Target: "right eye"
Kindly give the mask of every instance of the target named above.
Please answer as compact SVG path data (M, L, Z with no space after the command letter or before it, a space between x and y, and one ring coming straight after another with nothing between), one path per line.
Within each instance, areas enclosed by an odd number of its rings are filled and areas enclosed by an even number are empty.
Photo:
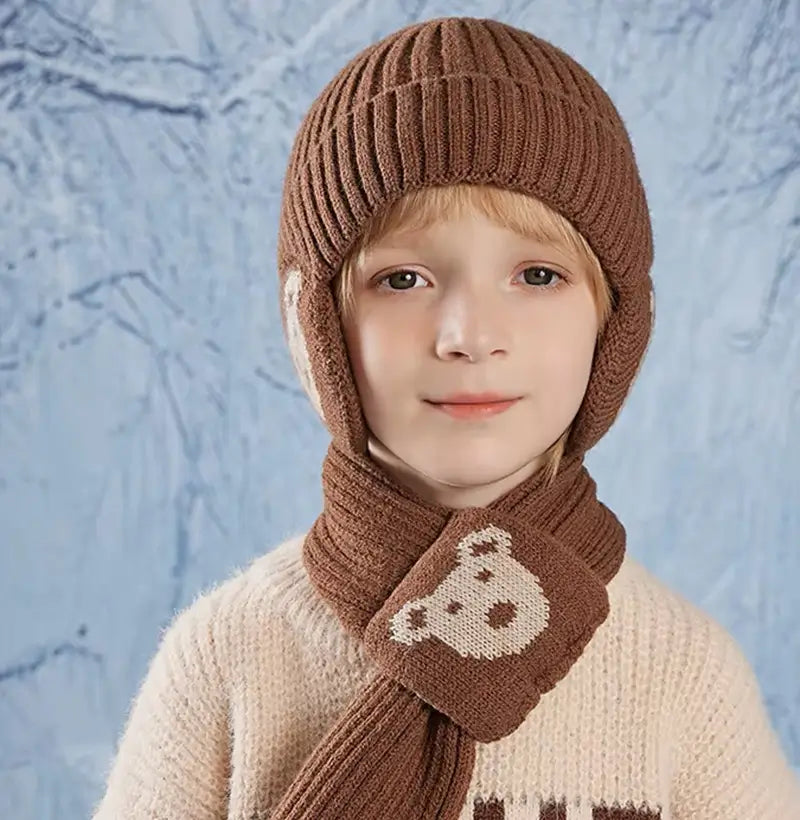
M377 283L380 289L385 283L389 286L383 289L398 291L416 289L414 284L416 280L423 282L425 281L418 272L407 269L402 269L390 273L380 278Z

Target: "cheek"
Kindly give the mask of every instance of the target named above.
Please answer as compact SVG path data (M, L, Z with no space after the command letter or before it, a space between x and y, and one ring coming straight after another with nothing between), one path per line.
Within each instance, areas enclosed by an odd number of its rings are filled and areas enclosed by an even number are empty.
M534 394L541 409L550 408L551 411L560 414L574 414L583 399L591 372L592 359L591 350L583 352L579 355L576 347L568 351L561 350L539 365L531 380L534 387Z
M583 302L568 309L551 311L542 321L530 324L531 330L527 345L530 349L539 351L538 355L531 358L531 368L538 377L533 380L543 385L549 384L562 395L584 392L591 373L597 334L597 319L593 303Z
M408 348L410 343L407 330L398 327L376 315L357 317L356 321L343 328L356 383L365 411L396 399L410 378L416 353Z
M364 405L365 397L369 387L369 377L368 364L365 360L364 352L369 349L364 340L361 331L353 317L343 322L342 329L353 376L362 406Z
M585 382L588 378L592 365L596 341L596 334L585 326L574 328L572 332L561 338L556 353L556 357L564 371L574 376L574 381L578 383Z

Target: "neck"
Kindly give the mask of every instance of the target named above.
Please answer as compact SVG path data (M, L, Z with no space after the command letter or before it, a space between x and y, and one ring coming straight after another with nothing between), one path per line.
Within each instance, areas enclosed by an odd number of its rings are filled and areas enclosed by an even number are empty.
M434 478L411 466L391 451L377 439L370 437L368 445L370 458L398 483L408 488L422 498L434 504L453 509L463 509L473 507L486 507L529 478L541 468L544 459L540 456L516 469L510 473L490 482L476 485L450 483Z

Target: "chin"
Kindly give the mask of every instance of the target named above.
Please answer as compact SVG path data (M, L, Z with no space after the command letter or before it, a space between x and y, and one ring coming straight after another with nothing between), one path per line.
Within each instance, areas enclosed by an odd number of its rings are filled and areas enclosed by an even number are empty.
M535 460L542 451L532 450L527 457L523 455L519 447L509 448L507 452L496 443L487 442L487 446L470 446L451 448L447 452L437 453L435 448L431 448L421 460L410 460L411 464L432 479L444 484L465 487L475 487L488 485L502 480L517 472L521 471Z

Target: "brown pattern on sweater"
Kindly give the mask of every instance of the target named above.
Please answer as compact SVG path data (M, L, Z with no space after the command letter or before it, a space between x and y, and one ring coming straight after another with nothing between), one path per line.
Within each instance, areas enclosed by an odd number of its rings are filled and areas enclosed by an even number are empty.
M475 798L473 809L473 820L505 820L505 816L504 801L493 797L485 801L480 798Z
M592 820L660 820L661 814L660 810L640 809L632 807L610 807L595 805L592 809ZM505 801L494 797L488 799L476 798L473 807L473 820L505 820ZM568 820L566 802L549 801L542 806L536 820Z

